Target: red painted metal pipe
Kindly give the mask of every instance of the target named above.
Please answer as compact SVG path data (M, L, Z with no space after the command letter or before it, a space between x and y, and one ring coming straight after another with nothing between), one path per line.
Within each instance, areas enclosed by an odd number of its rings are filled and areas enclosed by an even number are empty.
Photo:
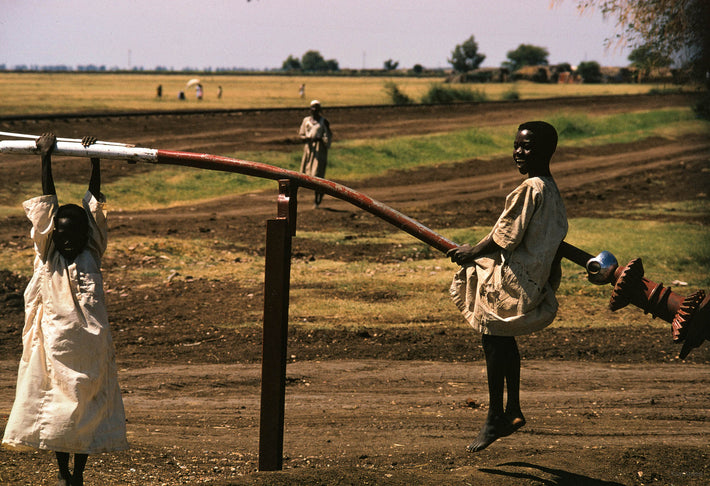
M417 221L359 192L332 181L262 163L212 155L173 151L157 150L155 163L186 166L205 169L233 172L251 176L276 180L287 179L295 182L298 186L321 191L333 197L346 201L386 221L436 249L444 253L459 245L443 237ZM584 268L592 255L563 241L559 250L562 256Z
M343 200L360 208L384 220L429 245L445 253L458 245L440 235L413 219L359 192L332 181L311 176L298 172L261 163L205 154L158 150L156 163L186 166L205 169L239 173L246 175L276 180L285 179L295 182L298 186L320 191L333 197Z

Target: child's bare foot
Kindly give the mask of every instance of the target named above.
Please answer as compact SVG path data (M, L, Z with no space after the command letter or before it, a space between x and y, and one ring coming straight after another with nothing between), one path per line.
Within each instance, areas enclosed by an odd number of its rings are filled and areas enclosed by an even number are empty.
M488 417L477 437L472 443L467 446L467 452L477 452L483 450L499 438L509 435L509 425L507 420L503 417Z
M477 437L472 443L467 446L467 452L477 452L484 449L501 437L509 436L527 423L522 415L512 418L505 415L502 417L488 417Z

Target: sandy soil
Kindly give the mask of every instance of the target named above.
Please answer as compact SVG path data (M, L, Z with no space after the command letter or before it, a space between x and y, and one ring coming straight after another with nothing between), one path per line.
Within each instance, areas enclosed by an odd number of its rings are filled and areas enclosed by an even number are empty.
M365 325L358 333L302 331L295 324L290 328L284 451L284 472L257 472L261 329L226 332L216 324L226 319L237 321L248 306L261 307L262 288L235 288L235 283L195 280L151 290L135 288L124 297L108 296L132 448L125 453L91 456L86 484L324 484L471 484L494 485L709 484L708 442L710 347L707 343L680 363L667 330L646 326L603 330L552 328L518 340L524 358L522 399L529 425L474 456L464 451L485 418L487 393L478 336L460 322L425 333ZM556 156L553 170L571 215L607 216L616 208L706 197L710 181L710 142L701 137L682 141L660 138L587 150L563 149ZM293 135L303 113L294 110L153 117L114 117L0 122L0 130L34 134L51 129L62 136L79 137L87 133L148 147L216 153L253 148L291 148L298 142ZM493 222L517 177L508 159L402 172L359 183L355 188L435 228ZM683 96L646 96L555 102L528 102L438 107L327 109L337 138L415 134L480 124L510 123L532 118L542 109L581 109L602 113L688 104ZM207 231L211 239L247 241L258 255L263 253L264 220L275 215L273 190L177 210L111 215L112 235L164 234L176 239ZM0 270L0 387L0 426L6 421L13 399L21 328L23 278ZM323 210L311 210L309 193L302 191L298 229L347 228L355 237L396 230L359 210L328 197ZM0 484L54 484L54 466L51 454L0 452ZM294 239L294 254L301 257L394 261L392 249L370 244L329 247ZM15 158L0 165L0 181L36 180L36 159ZM27 224L20 218L4 217L0 226L0 245L27 246ZM121 282L118 267L123 263L107 254L104 271L107 282L115 288L135 283ZM112 163L105 165L105 180L148 168ZM83 182L86 172L58 159L56 172ZM205 296L227 293L231 297L204 307ZM708 225L707 218L696 218L696 224Z

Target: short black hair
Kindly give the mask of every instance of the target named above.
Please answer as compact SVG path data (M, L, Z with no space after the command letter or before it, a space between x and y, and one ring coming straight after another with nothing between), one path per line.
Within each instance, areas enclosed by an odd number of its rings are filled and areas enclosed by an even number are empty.
M55 218L66 218L77 224L78 228L86 232L88 231L89 225L88 217L84 208L75 204L66 204L59 207L55 216Z
M547 159L550 159L556 150L558 139L558 135L556 129L549 123L542 121L530 121L522 124L518 127L518 131L524 130L528 130L532 132L540 143L540 151L541 155L545 155Z

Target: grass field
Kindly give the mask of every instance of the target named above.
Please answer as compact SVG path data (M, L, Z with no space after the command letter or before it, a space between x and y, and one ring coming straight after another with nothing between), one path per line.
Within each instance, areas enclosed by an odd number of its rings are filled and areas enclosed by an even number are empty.
M443 78L332 77L300 76L219 75L199 76L204 88L204 98L200 101L196 100L194 88L187 90L184 85L195 76L175 74L92 74L70 73L0 73L0 114L7 115L113 111L207 109L231 109L277 107L303 107L312 99L317 98L326 106L370 105L391 103L384 88L386 81L392 81L408 96L418 101L431 85L443 82ZM646 84L631 84L565 85L519 82L507 83L473 84L472 89L484 92L488 100L499 100L513 88L521 99L646 93L665 86ZM306 83L306 93L303 99L298 96L298 88L302 83ZM163 94L161 100L156 97L156 87L162 84ZM178 100L180 90L186 90L186 100ZM219 85L223 90L222 99L217 98Z

